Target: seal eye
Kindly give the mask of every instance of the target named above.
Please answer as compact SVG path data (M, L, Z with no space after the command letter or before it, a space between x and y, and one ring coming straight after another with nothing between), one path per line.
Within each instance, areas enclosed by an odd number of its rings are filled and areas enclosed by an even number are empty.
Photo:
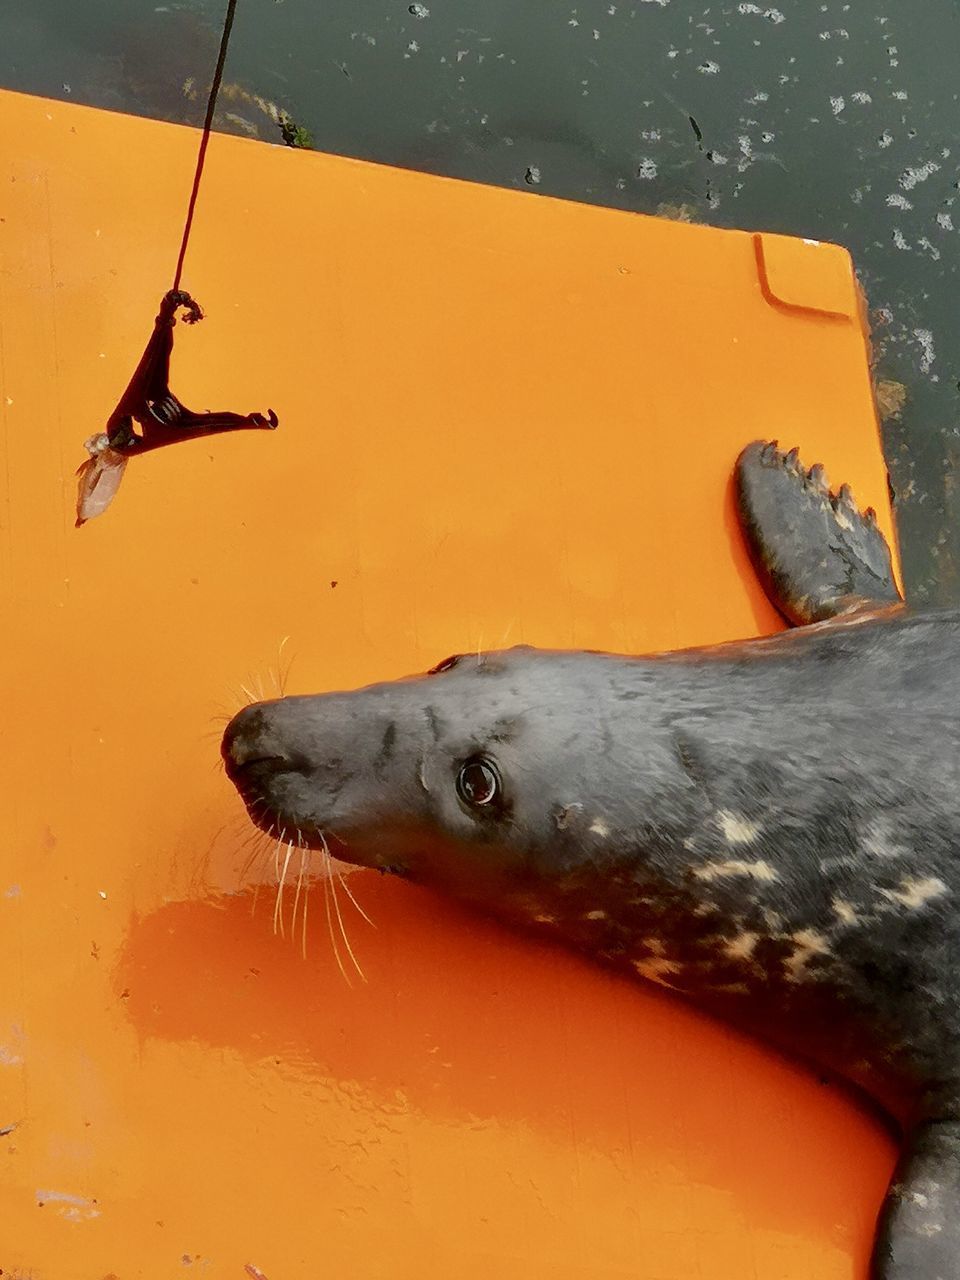
M473 808L484 808L494 805L501 797L502 785L499 773L495 765L488 758L477 756L468 760L461 766L456 782L458 794L465 804Z
M457 665L460 660L461 655L454 655L445 659L429 670L427 674L432 675L439 674L450 670Z

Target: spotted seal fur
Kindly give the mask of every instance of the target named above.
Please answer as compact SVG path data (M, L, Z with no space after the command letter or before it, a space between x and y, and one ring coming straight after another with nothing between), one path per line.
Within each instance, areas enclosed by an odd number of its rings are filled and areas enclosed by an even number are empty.
M879 1220L872 1270L877 1280L960 1279L960 612L914 613L902 601L873 511L860 514L846 486L831 494L820 466L804 472L796 453L755 442L738 459L736 485L741 522L758 572L774 604L797 627L777 636L649 657L516 649L449 659L421 677L359 690L253 704L231 721L222 744L226 767L258 825L313 846L326 839L339 858L433 885L682 995L706 1011L838 1074L874 1098L903 1128L902 1155Z

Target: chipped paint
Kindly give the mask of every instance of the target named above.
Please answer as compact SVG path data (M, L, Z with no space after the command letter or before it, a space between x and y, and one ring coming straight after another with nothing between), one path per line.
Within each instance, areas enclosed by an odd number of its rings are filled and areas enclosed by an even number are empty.
M18 1066L23 1064L24 1059L21 1051L24 1039L23 1029L17 1024L10 1027L6 1042L0 1042L0 1066Z
M36 1189L35 1197L38 1207L53 1206L57 1213L68 1221L77 1222L87 1221L100 1217L101 1212L95 1200L74 1194L42 1189Z

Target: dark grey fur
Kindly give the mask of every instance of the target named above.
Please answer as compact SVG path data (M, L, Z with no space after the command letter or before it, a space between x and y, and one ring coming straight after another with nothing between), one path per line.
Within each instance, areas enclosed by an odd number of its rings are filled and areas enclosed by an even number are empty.
M259 825L314 845L324 836L338 858L439 886L481 907L674 990L708 1011L833 1071L864 1090L903 1126L903 1155L878 1228L873 1268L876 1280L959 1280L960 1257L960 614L913 615L899 601L887 549L870 512L861 517L846 491L831 497L818 469L803 474L795 456L758 443L737 464L740 510L754 560L777 606L796 622L820 621L774 637L645 658L525 649L462 657L427 676L355 691L256 704L237 715L223 740L227 768ZM493 762L502 780L502 800L479 810L461 799L455 782L463 763L475 756Z

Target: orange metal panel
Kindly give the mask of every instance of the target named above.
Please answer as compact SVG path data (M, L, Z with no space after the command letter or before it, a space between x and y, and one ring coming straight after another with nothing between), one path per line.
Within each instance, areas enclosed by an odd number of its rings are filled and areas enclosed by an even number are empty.
M859 317L830 315L848 263L838 249L805 256L802 307L768 302L752 238L218 137L213 140L184 282L209 311L204 325L177 332L173 388L195 407L277 408L279 431L194 442L132 462L114 507L101 519L73 530L73 472L134 368L170 275L195 156L194 132L5 93L0 96L0 400L6 455L0 474L0 581L5 606L0 878L0 1264L5 1274L70 1280L145 1277L513 1277L663 1280L843 1280L864 1274L872 1224L893 1155L888 1137L840 1092L662 997L472 918L410 886L357 873L348 881L375 928L341 898L350 940L367 978L346 984L333 959L321 886L311 887L307 952L272 929L272 865L242 871L247 825L217 763L218 720L270 675L285 635L292 691L343 687L418 670L452 651L519 641L642 651L754 633L777 625L751 578L733 518L728 474L740 445L761 434L798 444L890 521ZM777 276L796 274L779 245Z

